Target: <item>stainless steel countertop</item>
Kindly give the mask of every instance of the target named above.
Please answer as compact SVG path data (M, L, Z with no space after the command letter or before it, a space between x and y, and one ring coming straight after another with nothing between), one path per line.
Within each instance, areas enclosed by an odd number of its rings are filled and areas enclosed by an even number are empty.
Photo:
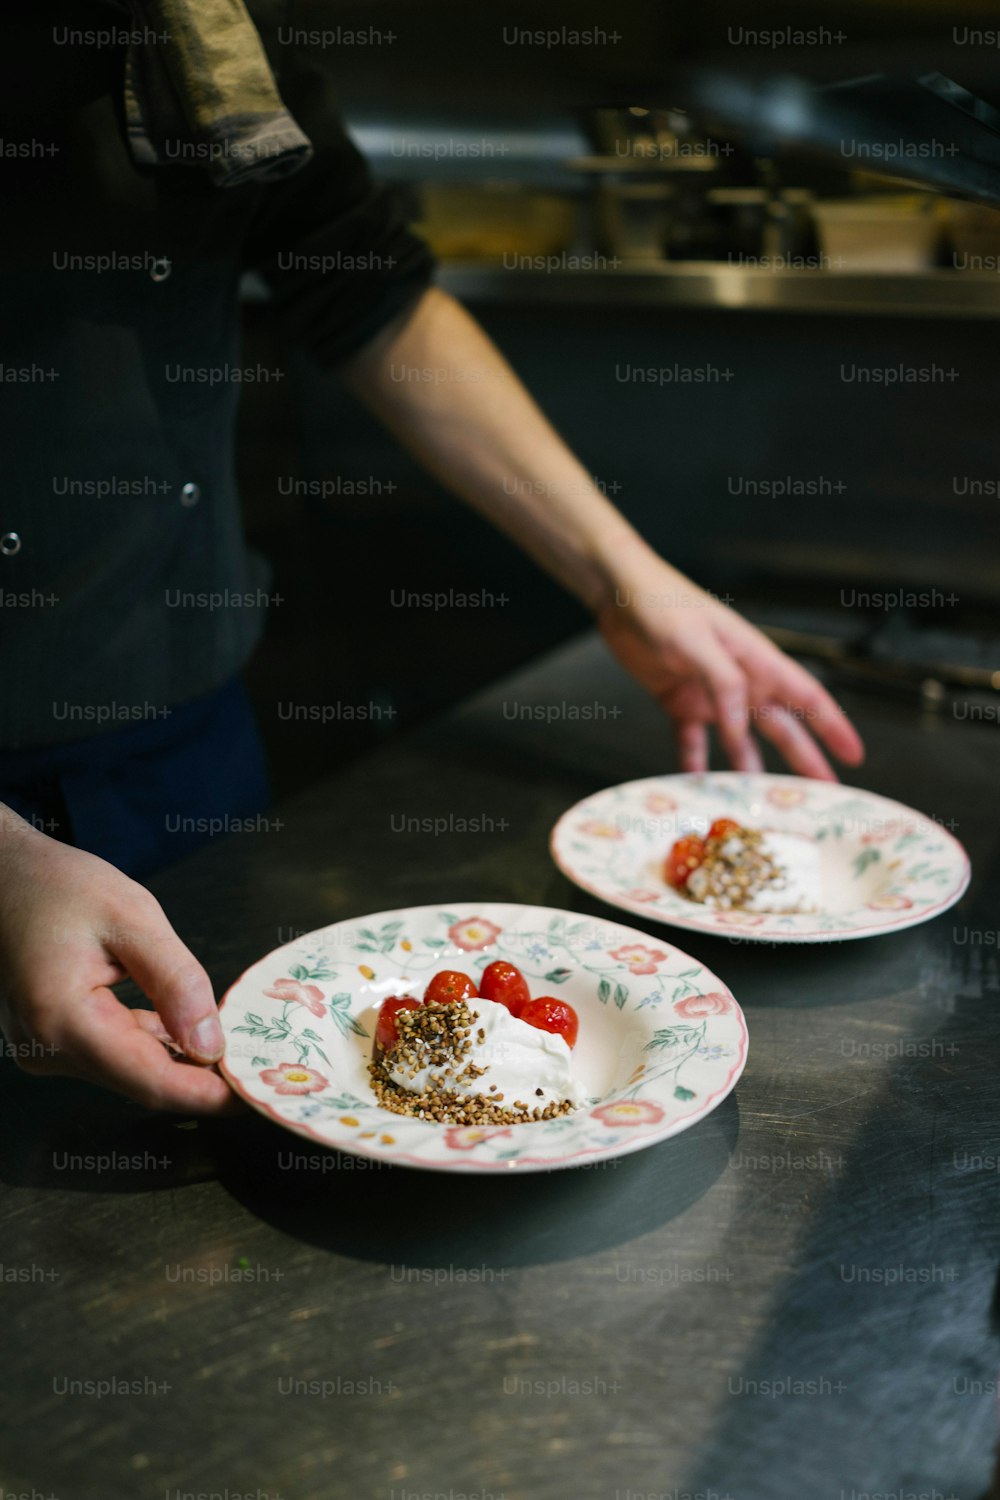
M0 1060L0 1203L5 1411L0 1484L72 1500L122 1495L175 1500L175 1490L318 1500L407 1500L429 1492L513 1500L617 1500L690 1494L736 1500L859 1500L867 1491L974 1499L986 1483L996 1428L997 1338L991 1321L998 1260L998 835L995 815L997 727L926 718L916 709L859 696L847 700L869 741L869 762L852 780L954 824L973 857L974 881L958 909L899 936L807 949L771 949L649 926L718 970L744 1005L750 1029L749 1065L733 1096L690 1132L607 1166L499 1182L366 1166L313 1149L255 1114L212 1124L163 1119L76 1082L28 1078ZM557 873L546 853L547 830L563 807L605 783L672 769L669 726L589 636L281 807L279 828L228 838L153 882L167 911L221 988L292 931L383 908L450 899L520 900L606 912ZM392 813L503 818L495 835L401 836L390 829ZM569 702L621 709L616 717L541 723L522 709ZM65 1384L114 1378L139 1382L141 1393L98 1397ZM72 1165L72 1154L119 1157L109 1168ZM292 1170L288 1155L306 1148L315 1164ZM325 1396L293 1382L329 1382Z
M554 256L549 270L539 256L536 267L521 260L505 268L503 263L446 262L439 269L438 281L450 294L473 303L543 303L548 306L596 306L768 312L863 314L908 317L1000 317L1000 275L987 271L936 270L909 274L879 274L817 269L779 269L708 262L630 263L607 269L599 260L596 269L573 268L588 257Z

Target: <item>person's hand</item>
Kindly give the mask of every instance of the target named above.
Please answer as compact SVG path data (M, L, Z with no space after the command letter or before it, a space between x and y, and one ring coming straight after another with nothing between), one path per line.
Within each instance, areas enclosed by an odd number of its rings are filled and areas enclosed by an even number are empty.
M857 766L865 754L860 737L838 705L813 676L778 649L754 626L650 552L636 559L596 611L597 622L607 644L621 663L662 705L675 722L681 769L691 773L708 769L708 727L715 727L731 765L740 771L759 771L763 766L754 731L772 742L793 770L808 777L832 781L838 778L816 741L817 737L842 762Z
M223 1054L223 1036L209 976L174 932L152 893L100 859L46 837L5 809L0 809L0 1026L15 1058L26 1072L42 1075L69 1074L109 1087L151 1108L215 1114L233 1108L236 1095L210 1065ZM124 1006L108 987L130 975L156 1007L155 1012ZM184 1065L179 1054L205 1066Z

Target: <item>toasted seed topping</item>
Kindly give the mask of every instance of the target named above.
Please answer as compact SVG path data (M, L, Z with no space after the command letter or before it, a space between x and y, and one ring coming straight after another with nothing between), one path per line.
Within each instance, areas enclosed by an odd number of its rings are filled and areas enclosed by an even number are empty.
M447 1086L447 1080L469 1080L481 1077L489 1070L467 1057L473 1046L469 1038L479 1013L471 1012L467 1001L398 1011L396 1021L398 1041L390 1050L376 1053L368 1069L377 1101L385 1108L402 1115L447 1124L474 1125L519 1123L528 1120L545 1120L571 1113L575 1107L571 1100L551 1102L532 1111L524 1101L516 1101L512 1107L502 1107L504 1094L490 1083L488 1094L461 1093ZM442 1068L442 1076L432 1076L422 1094L403 1088L390 1075L400 1069L411 1079L425 1067ZM480 1042L485 1041L485 1030L479 1027L477 1035Z
M706 840L704 857L700 864L696 861L698 872L698 895L684 886L681 892L691 900L701 903L712 902L725 909L741 909L749 903L766 887L773 887L777 893L788 883L785 872L762 847L763 835L760 831L741 827L738 832L730 830L720 836L710 837Z

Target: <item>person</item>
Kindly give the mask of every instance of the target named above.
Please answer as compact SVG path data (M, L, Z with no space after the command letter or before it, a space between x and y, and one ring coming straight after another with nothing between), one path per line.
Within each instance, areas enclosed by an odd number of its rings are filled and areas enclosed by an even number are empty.
M2 249L0 424L6 470L0 517L5 690L0 699L0 1018L8 1050L29 1073L78 1075L157 1108L210 1113L230 1108L232 1094L213 1066L224 1046L210 979L138 876L163 862L162 809L247 811L266 799L266 774L239 676L261 629L259 611L174 609L171 598L253 595L254 563L243 546L232 460L238 391L239 273L252 267L266 279L280 325L348 386L434 475L506 533L589 608L610 650L674 720L681 768L706 769L710 728L735 769L761 768L757 731L803 776L837 779L820 745L850 766L864 755L859 735L824 688L745 620L659 557L596 487L474 318L433 283L433 261L386 189L376 186L337 117L328 70L307 50L290 46L238 0L144 0L139 38L127 0L91 0L65 8L82 41L64 46L49 10L25 26L3 65L3 191L9 229ZM129 1008L110 988L129 975L155 1008ZM63 475L90 475L82 485L53 481L54 450ZM99 709L114 705L113 728L103 728ZM204 72L229 49L227 71Z

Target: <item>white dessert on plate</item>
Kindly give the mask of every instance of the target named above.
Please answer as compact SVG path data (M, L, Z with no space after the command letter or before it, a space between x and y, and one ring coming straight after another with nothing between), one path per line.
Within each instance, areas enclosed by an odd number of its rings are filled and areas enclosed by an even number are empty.
M739 828L728 830L723 837L708 840L704 859L687 879L685 890L689 898L716 909L736 909L771 914L819 912L823 906L819 845L804 833Z
M506 1006L478 996L446 1004L428 1004L397 1012L398 1041L373 1059L369 1071L378 1101L396 1112L445 1122L506 1124L549 1118L568 1113L587 1101L587 1092L571 1070L571 1050L563 1037L516 1018Z
M400 1063L389 1070L389 1075L398 1086L420 1095L436 1083L463 1094L502 1094L505 1101L526 1100L534 1107L569 1099L575 1106L585 1101L585 1092L571 1072L571 1052L563 1037L529 1025L513 1016L505 1006L479 997L466 1001L472 1021L471 1047L460 1068L452 1064L427 1064L415 1070Z

